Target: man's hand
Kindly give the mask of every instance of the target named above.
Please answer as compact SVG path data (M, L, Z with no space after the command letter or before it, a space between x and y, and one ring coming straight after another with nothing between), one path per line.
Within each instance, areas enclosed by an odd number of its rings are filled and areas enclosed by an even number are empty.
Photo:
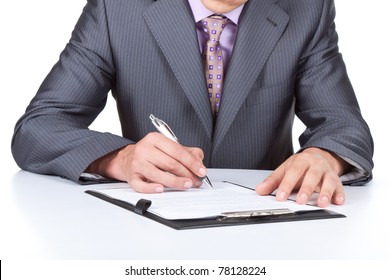
M204 177L207 171L202 162L204 155L202 149L190 147L185 147L167 138L161 134L156 132L149 134L136 144L130 145L118 150L103 157L91 164L86 172L96 173L106 177L128 182L131 187L138 192L147 193L154 193L163 192L165 185L177 189L187 189L194 186L198 187L203 184L198 177Z
M256 192L261 195L267 195L278 189L276 193L276 199L280 201L285 201L293 190L298 190L296 202L300 204L307 204L313 192L319 192L319 196L317 200L318 207L326 207L332 202L338 205L342 205L345 200L344 190L339 175L343 174L349 165L343 160L337 156L319 148L308 148L300 153L293 155L283 163L268 177L256 187Z

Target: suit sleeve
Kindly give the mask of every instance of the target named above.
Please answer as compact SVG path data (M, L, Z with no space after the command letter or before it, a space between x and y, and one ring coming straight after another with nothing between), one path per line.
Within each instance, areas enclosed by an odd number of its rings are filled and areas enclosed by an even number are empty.
M372 178L373 160L373 140L368 126L362 116L354 91L347 75L347 71L341 55L338 49L338 37L334 27L335 9L333 1L324 0L322 14L316 31L313 35L306 52L302 55L299 66L299 71L296 86L296 109L297 115L307 128L299 139L302 149L310 147L319 147L333 152L346 160L361 171L355 174L365 174L348 182L360 184L368 181Z
M89 130L88 127L103 109L106 103L107 95L115 83L115 69L109 42L109 32L105 12L104 1L96 0L88 0L81 16L73 31L71 39L60 56L59 60L43 82L37 93L16 125L12 142L12 151L17 164L23 169L36 173L58 175L80 183L81 174L91 162L110 152L120 148L130 143L128 139L108 133L102 133Z

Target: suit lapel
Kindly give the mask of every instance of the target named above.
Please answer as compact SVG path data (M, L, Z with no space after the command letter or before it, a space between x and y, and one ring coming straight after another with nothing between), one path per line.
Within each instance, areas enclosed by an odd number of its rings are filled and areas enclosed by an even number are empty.
M204 73L202 63L194 20L189 6L187 1L179 0L159 0L145 10L144 17L159 46L164 54L174 73L202 123L210 138L212 137L213 125L207 89L205 83Z
M224 80L222 103L218 116L214 134L213 153L217 150L222 140L235 118L240 108L244 102L267 60L283 33L289 21L289 16L271 1L267 0L252 0L247 3L243 11L240 19L236 41L229 67Z

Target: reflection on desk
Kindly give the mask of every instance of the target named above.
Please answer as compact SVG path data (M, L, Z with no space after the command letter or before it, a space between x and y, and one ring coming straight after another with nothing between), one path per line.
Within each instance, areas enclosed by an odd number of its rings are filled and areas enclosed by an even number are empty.
M18 234L18 240L10 240L8 249L18 247L18 255L22 256L59 259L217 259L227 260L232 259L390 259L390 223L384 208L390 195L390 189L384 184L375 181L364 187L346 187L346 206L332 206L328 209L345 214L348 218L269 224L247 225L243 226L177 231L83 193L88 189L95 189L119 186L115 184L81 186L57 177L32 174L21 170L14 175L11 181L15 211L10 212L13 222L4 226L12 233L15 224L23 224L26 231ZM227 180L245 185L254 186L267 176L269 171L209 169L210 180ZM23 243L24 238L35 242ZM23 244L24 248L19 248L19 244Z

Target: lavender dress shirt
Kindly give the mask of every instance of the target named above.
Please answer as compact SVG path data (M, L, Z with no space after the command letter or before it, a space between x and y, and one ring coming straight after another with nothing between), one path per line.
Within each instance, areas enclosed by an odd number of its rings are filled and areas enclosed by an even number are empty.
M229 64L235 41L239 19L241 13L244 6L244 4L229 12L222 15L227 17L231 21L224 29L221 35L220 40L220 44L222 48L224 64L224 69L226 70ZM200 21L205 18L216 13L207 9L200 0L188 0L196 23L198 39L201 54L206 40L205 33L201 25Z

